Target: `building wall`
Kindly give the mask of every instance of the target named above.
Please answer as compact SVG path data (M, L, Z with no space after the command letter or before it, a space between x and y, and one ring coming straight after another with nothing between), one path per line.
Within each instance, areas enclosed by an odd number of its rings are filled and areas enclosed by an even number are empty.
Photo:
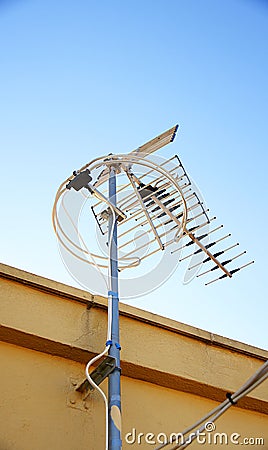
M85 363L103 349L106 338L106 328L107 312L105 299L1 264L0 269L1 365L0 378L2 391L0 403L0 450L59 450L100 450L104 448L104 402L96 391L86 397L75 390L76 386L85 379L84 373ZM145 442L145 433L153 433L149 440L157 440L159 433L179 432L203 416L225 398L226 392L234 392L252 375L268 356L266 351L225 338L122 304L120 314L122 354L122 379L123 449L142 449L157 447ZM226 433L229 440L228 448L238 448L230 442L231 433L241 434L240 443L244 438L259 437L264 440L264 445L251 445L251 448L268 449L268 392L267 381L233 407L216 422L216 431ZM203 445L194 443L189 448L216 448L220 446L207 443ZM107 390L107 381L101 386ZM124 438L128 432L128 444Z

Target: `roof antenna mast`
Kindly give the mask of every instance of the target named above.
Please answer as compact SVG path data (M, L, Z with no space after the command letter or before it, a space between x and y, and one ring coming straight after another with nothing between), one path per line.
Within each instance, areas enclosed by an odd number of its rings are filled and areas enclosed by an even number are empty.
M57 193L53 209L53 226L61 246L71 254L92 267L96 267L106 280L108 295L108 320L106 349L88 363L86 369L86 380L75 389L80 392L97 389L103 397L106 407L106 450L118 450L122 449L121 427L120 348L119 325L119 292L118 273L124 270L137 268L146 259L152 257L156 252L168 250L170 255L176 254L177 262L192 258L188 270L198 276L205 275L218 269L222 273L218 277L208 281L207 285L224 278L231 278L237 272L254 261L230 269L226 267L246 252L243 252L220 261L219 257L239 245L238 243L223 249L222 242L231 235L217 236L211 243L210 235L222 229L221 225L211 230L207 227L215 218L210 218L179 158L175 156L160 163L151 158L151 154L174 140L178 129L177 125L128 154L110 155L97 158L73 173L71 177L62 183ZM93 200L91 211L108 250L108 255L95 254L87 249L77 228L78 241L73 241L63 227L59 217L59 207L64 204L64 199L71 189L84 198ZM108 400L99 385L108 376ZM191 248L195 251L183 257L175 252ZM213 266L198 275L200 267L211 262ZM89 372L90 366L102 358L102 360L94 370ZM137 230L141 237L148 236L145 244L142 239L134 237ZM76 226L71 219L72 211L68 216L73 226ZM120 186L116 183L120 175ZM211 247L219 246L216 251Z

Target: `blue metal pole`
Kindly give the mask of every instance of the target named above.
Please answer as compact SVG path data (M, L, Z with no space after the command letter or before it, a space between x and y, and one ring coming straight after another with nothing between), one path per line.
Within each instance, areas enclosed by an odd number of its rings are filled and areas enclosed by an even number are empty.
M111 278L111 292L107 292L112 299L112 307L111 342L109 351L109 355L114 357L116 360L116 366L113 372L109 375L108 386L109 418L109 450L121 450L122 446L121 433L121 398L120 377L121 373L120 364L119 324L118 272L117 234L117 220L116 220L113 228L113 216L111 213L109 220L109 231L108 235L110 240L111 233L113 233L111 244L111 257L109 261ZM109 180L109 201L116 206L116 170L111 166Z

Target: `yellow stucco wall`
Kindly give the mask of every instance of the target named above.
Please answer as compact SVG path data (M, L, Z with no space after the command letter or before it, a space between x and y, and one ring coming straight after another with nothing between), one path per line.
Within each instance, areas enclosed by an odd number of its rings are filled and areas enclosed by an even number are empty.
M106 300L87 293L4 265L0 265L1 368L0 377L1 388L0 413L0 450L100 450L104 448L104 401L96 391L85 398L75 391L74 384L83 381L85 363L103 348L106 335ZM156 447L145 442L145 436L141 435L139 445L137 433L153 433L155 441L159 433L178 432L190 425L223 400L227 391L233 392L242 385L268 357L266 351L221 337L126 305L121 305L122 383L123 449L144 449ZM230 442L231 433L239 433L242 438L261 437L264 445L250 445L251 448L268 449L268 389L267 381L226 413L216 424L216 431L226 433L229 439L229 449L238 447ZM193 449L227 447L223 445L211 445L207 442L203 445L195 443L188 447ZM129 441L133 440L133 428L136 432L135 444L129 444L123 439L130 432ZM108 384L103 382L102 387L106 389Z

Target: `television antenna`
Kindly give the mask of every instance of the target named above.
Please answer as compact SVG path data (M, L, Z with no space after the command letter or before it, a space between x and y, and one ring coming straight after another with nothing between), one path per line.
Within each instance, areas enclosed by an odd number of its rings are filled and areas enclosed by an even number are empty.
M199 277L220 270L220 275L206 282L206 286L224 278L231 278L238 271L253 263L253 261L229 269L229 265L244 254L244 252L225 258L225 254L240 244L217 248L230 234L224 235L208 241L212 233L217 233L222 229L222 225L209 230L208 226L216 218L209 218L208 212L195 189L178 156L160 163L153 158L152 154L174 140L178 129L177 125L128 154L111 154L97 158L85 165L62 183L57 193L53 209L53 225L60 244L66 250L86 264L97 269L106 282L108 294L108 325L106 346L104 351L90 361L86 369L87 379L78 388L81 392L89 388L96 388L103 397L106 407L106 450L120 450L122 445L121 436L120 352L119 327L119 290L118 273L139 268L145 260L151 260L159 252L166 251L179 261L192 257L189 269ZM64 198L71 189L86 200L91 199L91 211L108 252L101 251L94 253L88 249L72 218L72 212L67 213L78 238L77 242L71 239L61 223L58 212ZM108 402L99 385L108 375ZM179 250L195 248L193 252L183 257L177 257ZM107 354L106 358L89 374L90 366ZM212 262L212 267L198 274L199 267ZM224 261L219 259L224 254Z

